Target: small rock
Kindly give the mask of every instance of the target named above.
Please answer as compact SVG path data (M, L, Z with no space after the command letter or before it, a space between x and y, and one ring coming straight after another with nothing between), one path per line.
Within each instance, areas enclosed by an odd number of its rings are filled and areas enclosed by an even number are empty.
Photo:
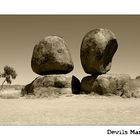
M80 81L77 77L73 76L72 77L72 83L71 81L72 93L75 94L80 94L81 89L81 85Z

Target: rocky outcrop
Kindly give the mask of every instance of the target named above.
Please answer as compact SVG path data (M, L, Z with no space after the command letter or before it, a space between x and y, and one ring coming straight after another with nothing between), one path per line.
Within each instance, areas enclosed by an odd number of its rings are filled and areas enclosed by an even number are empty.
M114 74L116 75L108 74L104 74L106 75L101 75L96 78L92 76L85 77L82 79L81 86L81 91L86 92L84 93L89 93L94 92L101 95L116 95L121 96L123 95L125 91L124 88L127 82L128 83L131 79L132 78L128 75L126 74Z
M46 87L38 87L34 89L34 96L32 97L39 98L50 98L53 97L51 98L58 97L64 95L71 95L71 88L64 88L50 87L44 88Z
M112 59L118 47L118 44L115 36L110 30L106 29L94 29L86 34L83 39L81 46L81 51L80 55L81 59L81 63L85 72L89 74L104 74L110 70L111 66Z
M49 75L47 76L42 76L38 77L29 84L25 86L22 90L22 92L21 92L23 96L26 95L31 95L40 96L38 95L42 96L43 93L43 96L48 96L49 93L49 96L52 92L52 96L54 94L62 94L66 91L71 92L71 78L70 76L62 75ZM41 93L42 91L42 94Z
M31 64L32 70L36 73L40 75L57 74L66 74L72 71L74 66L72 60L70 53L65 42L61 37L55 36L50 36L46 37L37 44L35 45L32 56Z

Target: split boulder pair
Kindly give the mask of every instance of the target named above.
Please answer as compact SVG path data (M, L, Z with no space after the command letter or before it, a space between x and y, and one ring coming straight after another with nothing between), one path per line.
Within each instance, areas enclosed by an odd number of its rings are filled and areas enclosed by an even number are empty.
M66 79L64 77L73 70L74 66L70 52L64 39L58 36L48 36L35 45L33 52L31 63L32 70L36 73L40 75L45 77L44 79L42 76L42 82L49 74L49 79L52 74L53 78L54 79L59 79L59 78L56 77L61 77L60 79ZM110 30L106 29L94 29L86 34L83 39L82 41L80 53L81 63L84 70L87 74L89 74L96 79L99 75L107 73L110 70L111 66L112 59L118 47L117 41L115 36ZM80 88L77 90L81 90L80 84L79 83L72 80L72 87L71 86L71 84L68 84L70 89L77 86L74 84L77 84ZM39 76L39 80L37 80L38 78L35 80L39 81L41 79ZM57 88L59 87L55 87L55 84L54 83L53 87ZM65 84L64 87L59 88L60 89L65 88ZM73 91L76 92L75 88ZM44 83L46 83L45 80ZM84 85L84 83L81 84ZM42 86L43 88L43 83Z

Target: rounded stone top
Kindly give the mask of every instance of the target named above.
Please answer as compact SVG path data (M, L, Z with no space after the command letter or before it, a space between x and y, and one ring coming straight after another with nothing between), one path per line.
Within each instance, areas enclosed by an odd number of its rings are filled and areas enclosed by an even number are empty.
M68 48L67 47L66 43L63 38L56 36L48 36L43 39L37 44L35 45L32 56L31 64L32 70L36 73L40 75L55 74L64 74L68 73L72 71L74 67L72 60L71 55Z
M81 47L81 51L80 54L82 66L85 72L89 74L103 74L109 71L111 67L111 65L112 59L118 47L118 44L114 33L112 33L109 29L105 29L99 28L101 29L96 29L92 30L85 35L82 41Z

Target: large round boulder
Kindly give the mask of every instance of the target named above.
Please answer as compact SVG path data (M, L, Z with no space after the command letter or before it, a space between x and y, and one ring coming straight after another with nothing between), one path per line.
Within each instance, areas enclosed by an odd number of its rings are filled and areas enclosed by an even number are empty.
M72 71L74 66L72 60L71 55L64 40L60 37L56 36L47 36L37 44L35 45L32 56L31 64L32 70L36 73L40 75L55 74L64 74L68 73Z
M110 70L111 66L112 59L118 47L118 44L115 35L110 30L106 29L94 29L86 34L83 39L82 42L81 46L81 50L80 54L82 66L85 72L89 74L104 74Z

